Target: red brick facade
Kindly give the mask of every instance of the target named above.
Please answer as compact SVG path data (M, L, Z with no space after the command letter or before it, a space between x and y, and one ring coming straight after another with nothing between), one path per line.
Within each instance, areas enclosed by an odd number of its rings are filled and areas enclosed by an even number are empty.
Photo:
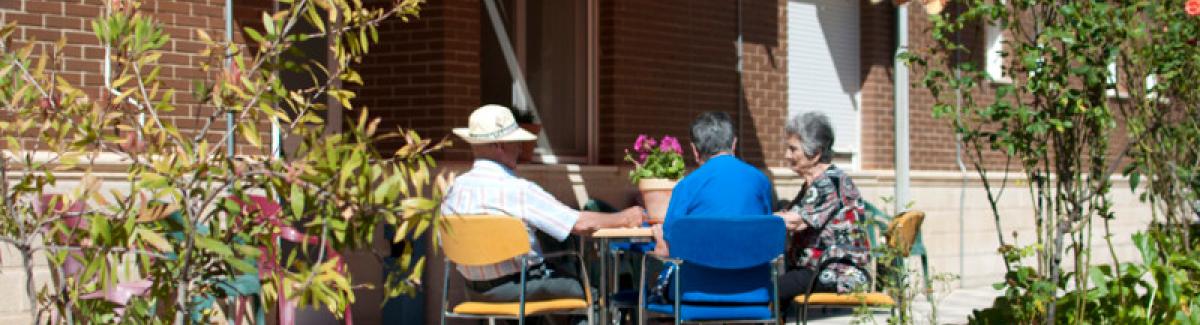
M735 1L607 1L600 4L600 28L600 163L619 163L624 151L639 134L688 136L690 122L699 113L712 110L728 112L740 127L739 138L743 156L753 163L778 162L781 157L779 142L786 108L786 53L783 1L745 1L742 10L744 87L739 87L737 68L738 7ZM739 91L744 110L750 114L739 114Z
M738 124L742 157L761 166L778 166L782 161L782 129L787 113L786 0L741 1L744 72L737 74L738 1L657 1L601 0L598 6L598 100L596 119L597 163L621 165L623 152L638 134L687 136L690 119L704 110L728 111ZM488 23L477 0L446 0L426 2L419 17L408 22L393 20L380 27L381 42L357 68L365 79L357 103L366 106L387 125L415 129L430 138L442 138L451 127L464 125L470 110L480 104L480 38L480 23ZM894 37L894 6L861 0L862 169L889 170L893 166L892 65ZM19 25L18 40L49 44L62 36L68 40L62 77L85 87L90 95L99 91L103 50L91 34L89 20L102 10L101 0L15 0L0 2L0 21L15 21ZM185 130L198 128L208 109L194 104L190 96L190 80L203 77L197 68L200 58L193 54L202 48L193 30L201 27L217 35L224 33L223 0L189 1L150 0L142 8L163 23L171 39L162 58L164 85L178 90L180 109L168 117ZM913 87L910 96L911 153L913 170L955 170L953 135L946 122L931 118L932 97L920 87ZM243 24L258 24L258 10L270 8L270 0L236 1L237 39ZM910 17L911 49L930 47L928 19L917 10ZM460 160L468 157L464 146L453 147L445 158ZM223 123L216 123L213 133L223 132ZM919 80L921 71L912 71L911 80Z
M45 54L59 38L65 38L66 44L62 54L62 68L50 68L59 76L84 90L88 96L98 96L103 82L104 50L92 30L91 21L102 13L104 0L6 0L0 2L0 23L17 22L14 47L20 47L33 42L38 44L33 55ZM163 118L173 123L185 134L195 134L211 113L211 108L198 105L192 96L192 80L207 79L199 67L204 58L198 55L205 45L198 39L195 29L203 29L218 39L225 33L224 0L184 1L148 0L141 3L141 10L162 24L164 31L170 38L159 61L162 68L158 78L163 82L163 88L175 90L176 111L162 114ZM271 7L271 0L238 0L235 9L234 39L242 43L242 26L259 26L260 12ZM213 123L208 136L214 141L225 131L225 122L221 120ZM265 124L259 127L265 139L268 131Z
M747 114L740 120L743 155L755 162L779 161L783 117L786 110L786 72L782 1L744 3L743 11L745 90L738 86L736 45L737 29L736 2L658 1L601 1L599 8L599 33L598 163L620 164L623 152L638 134L688 136L688 124L696 114L709 110L727 111L738 120L739 91ZM487 23L477 1L452 0L426 3L419 19L405 24L396 20L380 28L382 43L358 68L366 80L358 101L390 125L416 129L428 137L439 138L448 134L449 128L465 125L467 114L480 103L479 57L481 37L495 37L480 34L480 23ZM465 160L464 147L458 146L448 158Z
M479 48L481 13L479 2L472 0L431 1L422 6L419 18L406 23L393 19L379 28L380 42L357 68L364 80L357 103L368 107L373 115L383 118L383 125L414 129L427 138L439 139L448 135L451 128L464 125L471 110L480 105ZM466 159L465 146L459 145L449 150L451 159Z

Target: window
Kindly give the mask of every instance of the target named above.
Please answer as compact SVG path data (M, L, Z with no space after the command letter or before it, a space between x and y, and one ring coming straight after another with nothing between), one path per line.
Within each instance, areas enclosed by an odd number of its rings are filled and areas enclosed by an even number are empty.
M1003 30L1001 26L989 23L984 27L985 53L985 71L994 82L1011 82L1004 69L1004 43Z
M788 117L808 111L817 111L828 115L835 131L834 160L841 168L858 169L861 165L862 112L860 108L861 96L861 76L860 5L858 1L835 0L792 0L787 2L787 92Z
M1149 93L1150 91L1150 96L1156 96L1158 92L1154 91L1154 88L1157 84L1156 75L1152 74L1146 77L1145 84L1145 88Z
M1118 72L1116 58L1112 58L1107 66L1107 81L1106 92L1107 96L1112 97L1123 97L1127 95L1120 91L1120 87L1118 84Z
M596 101L595 34L595 1L517 0L495 0L496 7L505 28L524 82L515 79L496 35L485 3L481 1L483 17L481 23L481 98L483 102L508 106L533 118L542 125L535 160L545 163L587 163L595 160L594 130ZM521 89L522 85L529 87L527 92Z

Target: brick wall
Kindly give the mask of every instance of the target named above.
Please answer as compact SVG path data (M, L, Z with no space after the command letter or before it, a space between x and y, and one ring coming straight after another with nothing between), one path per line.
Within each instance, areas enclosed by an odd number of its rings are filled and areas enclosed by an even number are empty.
M62 37L67 43L62 54L62 65L48 68L67 81L82 88L89 97L96 98L103 83L102 69L105 52L92 31L91 21L102 13L104 0L7 0L0 2L0 23L16 22L18 29L14 36L14 47L20 47L31 42L36 44L35 57L50 50L52 45ZM193 80L210 78L198 68L204 58L196 54L204 48L195 31L202 28L217 39L224 35L224 0L182 1L158 0L142 0L141 12L158 21L171 40L161 49L164 53L158 62L162 69L159 75L165 89L175 89L176 111L160 114L165 120L175 124L186 135L194 135L212 111L211 107L198 105L191 94ZM237 1L234 12L238 17L235 27L235 40L242 42L241 26L259 26L259 12L270 7L270 0ZM215 141L225 132L224 120L220 119L210 129L207 137ZM259 127L266 141L267 127L265 123ZM243 150L249 154L258 150Z
M752 161L758 161L764 166L779 166L783 164L783 152L784 127L787 116L787 91L786 0L776 1L742 1L744 48L743 91L750 121L743 124L740 138L745 140L740 144L744 146L742 155Z
M862 95L863 121L863 170L885 170L894 168L894 139L893 62L895 40L895 7L888 4L871 5L868 1L862 0L861 5L861 51L863 84ZM920 84L926 70L917 67L910 70L909 113L910 169L915 170L958 170L955 149L956 137L952 130L950 120L933 118L932 113L934 99L931 93ZM930 34L930 21L919 6L909 8L909 50L916 54L925 55L936 45ZM963 54L962 60L971 60L983 64L981 30L976 26L961 33L961 41L972 46L972 52ZM984 155L985 165L997 169L1003 168L1004 157L996 152L990 152ZM986 86L973 92L973 96L982 102L992 98L993 87ZM970 157L964 156L968 171L973 170ZM953 100L953 93L947 94L945 100Z
M861 92L862 126L862 168L867 170L876 169L891 169L894 161L894 126L892 80L893 50L895 42L894 31L894 7L885 4L873 5L867 0L860 0L860 57L863 85Z
M419 18L406 23L394 19L379 27L381 44L375 47L362 63L355 67L363 77L364 83L356 103L367 106L373 115L382 118L381 128L400 127L417 130L423 137L439 139L449 134L450 128L465 126L467 117L473 109L480 105L479 57L481 12L479 2L471 0L430 1L422 6ZM467 159L466 146L459 144L447 151L447 159ZM382 150L394 149L400 144L395 142L381 145Z
M737 10L735 1L603 1L600 5L600 86L599 157L602 164L619 163L625 150L641 132L657 136L669 134L688 139L688 125L699 113L712 110L728 112L737 122L739 93L745 91L743 101L750 113L741 120L740 137L746 159L760 165L769 160L777 160L780 154L778 140L786 104L784 32L782 1L743 2L744 63L745 73L744 87L739 87L736 66Z
M863 170L891 170L894 165L894 141L892 75L894 44L895 7L887 4L873 5L863 0L860 23L862 40L861 49L863 84L862 97L863 105ZM910 166L912 170L957 171L955 147L956 138L950 120L934 118L931 111L935 101L930 91L919 84L926 70L914 66L910 71L911 86L909 95L910 153ZM937 45L930 35L932 22L918 5L909 10L909 50L920 55L926 55ZM972 61L982 68L984 50L982 25L969 26L956 37L971 50L963 53L959 60ZM999 151L986 151L982 159L983 165L992 170L1003 170L1007 158ZM992 100L997 85L988 83L971 91L971 95L983 106ZM1123 129L1118 125L1108 151L1115 157L1124 146ZM964 153L964 162L968 171L973 171L971 152L967 149ZM943 100L952 103L955 95L947 92ZM1013 161L1010 169L1020 170L1019 162ZM957 12L958 8L950 5L946 12Z

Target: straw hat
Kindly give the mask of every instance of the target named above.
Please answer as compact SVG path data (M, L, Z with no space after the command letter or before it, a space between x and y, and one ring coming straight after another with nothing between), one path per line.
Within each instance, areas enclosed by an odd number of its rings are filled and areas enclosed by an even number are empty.
M519 127L510 110L503 106L490 104L479 107L470 115L467 128L456 128L452 130L454 134L464 139L467 143L476 144L507 142L519 142L536 140L537 136Z

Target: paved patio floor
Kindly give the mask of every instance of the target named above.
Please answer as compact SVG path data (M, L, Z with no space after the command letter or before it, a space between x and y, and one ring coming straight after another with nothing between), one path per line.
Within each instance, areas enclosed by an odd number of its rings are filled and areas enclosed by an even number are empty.
M991 286L981 287L953 289L948 293L940 294L935 301L937 308L936 322L930 322L932 307L924 297L918 297L913 306L915 324L967 324L968 316L976 309L981 309L990 306L995 298L1003 294L1002 291L994 290ZM851 309L830 309L825 311L817 310L810 311L808 324L850 324L857 320ZM873 319L865 319L865 324L886 324L890 313L886 310L881 310L873 313ZM798 317L792 315L788 320L788 324L798 324Z

